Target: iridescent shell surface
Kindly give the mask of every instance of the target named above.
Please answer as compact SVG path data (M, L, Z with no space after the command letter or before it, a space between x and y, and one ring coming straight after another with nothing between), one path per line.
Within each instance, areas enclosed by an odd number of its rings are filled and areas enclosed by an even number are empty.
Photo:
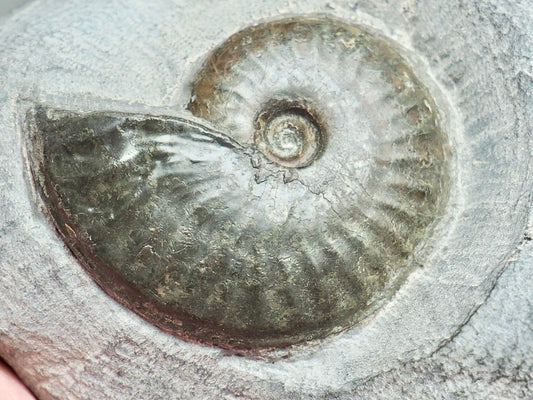
M292 18L255 25L232 36L209 55L191 83L190 111L198 118L193 120L164 116L129 115L114 112L81 114L38 107L28 114L27 126L34 140L34 176L58 231L86 269L109 294L162 328L189 339L240 349L279 347L320 338L347 329L368 316L393 295L411 270L421 264L418 248L443 210L449 187L449 147L446 133L441 129L435 102L392 43L367 31L330 18Z

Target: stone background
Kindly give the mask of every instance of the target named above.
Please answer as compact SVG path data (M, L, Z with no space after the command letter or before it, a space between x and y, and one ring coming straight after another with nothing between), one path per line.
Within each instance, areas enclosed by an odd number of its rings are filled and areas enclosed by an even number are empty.
M529 1L421 1L416 0L364 1L200 1L142 0L87 1L36 0L1 22L0 35L0 354L41 399L410 399L523 399L532 397L533 351L533 248L530 237L533 228L531 157L532 86L532 9ZM155 109L178 113L188 97L187 83L207 52L232 33L260 19L303 13L326 13L367 25L399 43L432 90L442 93L440 104L456 150L456 186L446 219L427 242L433 253L422 270L414 274L390 303L371 320L343 335L330 339L281 362L249 360L218 350L183 342L160 331L111 300L94 284L64 247L37 206L24 159L25 136L21 127L26 109L36 102L83 111L98 109L151 112Z
M0 18L15 10L16 8L21 6L28 2L30 0L3 0L1 4L0 5Z

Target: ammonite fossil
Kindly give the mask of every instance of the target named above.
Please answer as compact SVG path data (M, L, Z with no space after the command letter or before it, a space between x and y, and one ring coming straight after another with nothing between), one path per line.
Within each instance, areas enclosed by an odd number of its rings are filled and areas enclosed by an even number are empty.
M303 17L263 23L236 33L209 55L191 83L189 109L197 118L121 114L113 112L80 114L39 107L28 114L27 125L32 135L33 173L59 233L87 270L108 293L164 329L193 340L241 349L278 347L324 337L342 331L372 314L401 284L409 272L420 263L418 246L440 214L447 198L449 145L432 97L392 44L368 31L331 18Z

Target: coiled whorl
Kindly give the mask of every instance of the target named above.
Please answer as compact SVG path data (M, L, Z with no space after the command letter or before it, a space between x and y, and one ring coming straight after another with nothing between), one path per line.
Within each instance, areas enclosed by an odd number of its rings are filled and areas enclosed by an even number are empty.
M366 31L333 19L302 17L264 23L238 32L210 54L192 82L189 110L197 116L196 122L178 118L114 113L79 114L39 108L28 114L28 130L42 141L34 172L59 233L85 267L107 292L161 327L184 337L232 348L270 348L321 338L349 327L367 317L392 296L412 269L421 262L418 248L441 213L448 191L448 140L440 126L434 101L392 44Z

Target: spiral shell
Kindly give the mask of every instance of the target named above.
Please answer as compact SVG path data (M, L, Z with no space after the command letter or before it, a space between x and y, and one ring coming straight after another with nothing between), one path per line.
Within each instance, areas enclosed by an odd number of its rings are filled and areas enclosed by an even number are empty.
M42 158L38 182L57 227L65 241L105 290L161 327L188 338L235 348L282 346L318 338L346 329L374 312L395 291L418 262L417 248L446 203L449 174L447 137L439 125L436 104L393 45L367 31L329 18L291 18L250 27L232 36L209 56L192 83L189 110L219 130L177 118L106 113L78 114L40 108L28 116L29 129L42 136Z

